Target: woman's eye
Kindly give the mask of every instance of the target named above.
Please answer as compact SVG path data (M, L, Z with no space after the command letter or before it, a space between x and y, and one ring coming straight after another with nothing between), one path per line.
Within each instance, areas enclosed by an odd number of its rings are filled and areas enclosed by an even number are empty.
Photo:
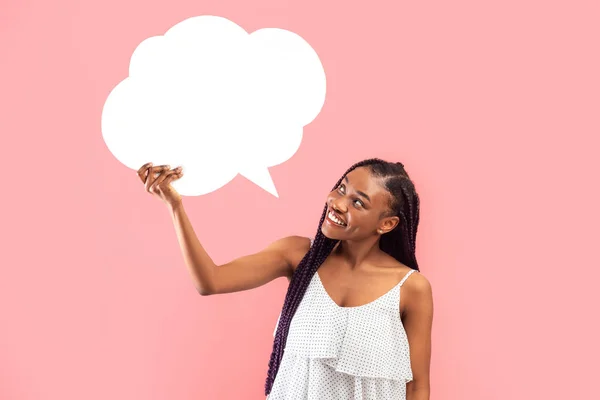
M340 193L344 193L345 192L345 188L344 185L340 185L338 188L338 190Z
M355 200L354 203L357 204L357 202L359 206L362 207L363 207L363 203L359 200Z

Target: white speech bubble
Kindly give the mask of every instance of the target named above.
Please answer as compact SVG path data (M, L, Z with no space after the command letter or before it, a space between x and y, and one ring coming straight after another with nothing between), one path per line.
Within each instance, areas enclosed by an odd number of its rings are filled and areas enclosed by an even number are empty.
M111 91L104 105L101 124L104 141L113 155L126 166L136 170L147 162L183 167L184 176L172 184L180 194L190 196L211 193L229 182L239 173L278 198L278 194L268 168L283 163L292 157L300 146L304 127L316 118L324 104L326 89L325 72L317 54L309 44L297 34L283 29L271 28L261 29L249 34L238 25L222 17L200 16L187 19L170 28L165 35L147 38L132 53L128 76Z

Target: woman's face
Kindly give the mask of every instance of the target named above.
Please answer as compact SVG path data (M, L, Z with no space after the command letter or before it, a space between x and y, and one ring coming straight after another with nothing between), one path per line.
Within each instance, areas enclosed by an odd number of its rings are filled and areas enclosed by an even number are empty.
M383 187L380 179L373 177L367 167L359 167L348 173L339 186L327 196L327 204L328 208L326 217L321 227L321 231L326 237L336 240L360 240L373 235L379 235L378 230L382 228L384 233L394 228L398 221L398 217L381 217L389 208L389 192Z

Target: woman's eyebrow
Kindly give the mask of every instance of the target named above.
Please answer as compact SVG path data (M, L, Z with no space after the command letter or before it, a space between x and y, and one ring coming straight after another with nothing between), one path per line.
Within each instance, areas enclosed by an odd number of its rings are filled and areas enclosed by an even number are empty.
M371 200L369 196L363 192L358 190L356 190L357 193L365 198L370 202L371 202ZM345 178L346 183L350 185L349 180L347 176Z

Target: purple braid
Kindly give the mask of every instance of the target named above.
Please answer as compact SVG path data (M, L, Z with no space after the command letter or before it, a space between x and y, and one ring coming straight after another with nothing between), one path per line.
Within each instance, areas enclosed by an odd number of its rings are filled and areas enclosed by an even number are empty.
M419 220L419 199L413 183L404 168L403 163L390 163L380 159L374 158L359 162L351 166L338 181L332 190L337 188L347 174L359 167L368 166L375 177L383 178L385 186L391 195L389 216L398 216L400 221L396 228L381 237L380 242L380 249L412 269L419 270L415 253L417 227ZM314 274L330 254L338 241L327 238L321 233L321 227L326 217L327 207L326 203L312 245L307 253L300 262L293 275L286 294L273 345L265 387L265 396L270 393L282 359L286 341L292 319Z

